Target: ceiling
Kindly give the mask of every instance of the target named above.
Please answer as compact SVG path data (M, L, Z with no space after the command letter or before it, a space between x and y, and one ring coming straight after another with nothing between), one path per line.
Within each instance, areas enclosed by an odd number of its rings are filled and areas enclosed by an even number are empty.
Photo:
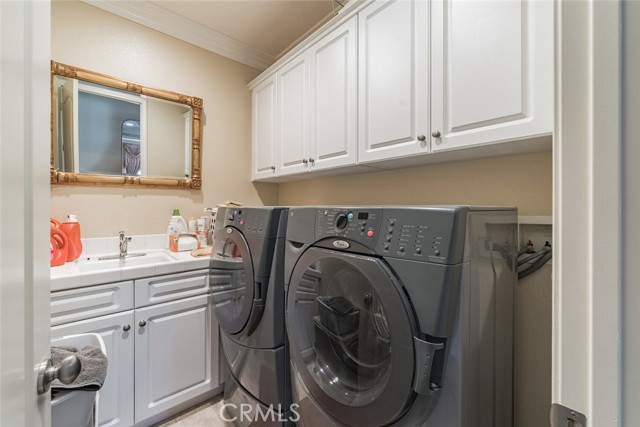
M333 16L346 1L326 0L151 0L129 1L105 0L84 0L85 2L204 48L259 69L265 69L294 46L299 41Z

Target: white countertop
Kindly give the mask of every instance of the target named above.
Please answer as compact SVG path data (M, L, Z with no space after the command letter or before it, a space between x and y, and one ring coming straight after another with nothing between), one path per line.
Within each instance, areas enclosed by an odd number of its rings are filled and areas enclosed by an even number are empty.
M148 263L142 265L120 266L126 263L119 263L117 259L108 263L109 267L103 269L97 268L91 271L86 271L83 267L89 263L97 263L93 259L103 256L118 254L119 250L118 237L82 239L83 247L82 255L76 260L60 266L50 268L50 275L51 291L63 290L154 276L209 268L209 257L194 257L190 255L190 251L180 252L172 252L162 248L166 235L160 235L147 235L133 236L128 248L128 254L144 253L151 254L167 254L171 260Z

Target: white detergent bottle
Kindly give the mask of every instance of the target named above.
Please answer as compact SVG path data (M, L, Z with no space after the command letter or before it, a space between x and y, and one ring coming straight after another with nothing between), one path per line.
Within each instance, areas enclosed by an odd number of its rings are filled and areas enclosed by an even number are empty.
M169 243L171 234L175 234L176 230L178 234L187 233L188 228L187 227L187 223L181 215L179 209L174 209L167 228L167 237L165 241L165 248L169 248Z

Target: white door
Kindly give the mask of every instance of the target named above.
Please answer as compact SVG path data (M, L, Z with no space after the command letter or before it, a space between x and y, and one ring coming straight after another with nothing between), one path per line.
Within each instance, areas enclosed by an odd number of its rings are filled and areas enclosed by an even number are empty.
M584 0L555 2L556 33L555 42L559 60L556 66L556 120L554 134L554 204L552 401L586 417L586 427L628 427L640 425L638 386L640 375L637 367L640 354L638 343L638 258L635 246L638 235L638 181L625 182L625 173L636 173L638 164L638 114L631 115L630 102L638 103L638 37L623 41L622 33L637 28L640 9L631 5L628 10L636 10L635 15L626 16L619 1ZM566 423L567 413L560 412L550 425L556 427L579 424ZM632 67L633 74L622 73L622 66ZM632 167L626 171L622 168L623 161ZM626 160L624 154L636 155ZM628 254L623 251L623 247L632 251Z
M134 330L134 315L132 310L124 312L70 323L51 328L52 338L81 333L99 333L105 344L108 360L108 370L104 385L99 391L98 412L99 427L129 427L134 425Z
M253 157L252 180L274 177L276 173L276 160L275 156L276 144L276 98L277 94L276 89L276 74L274 74L252 90L252 131Z
M135 310L135 322L133 329L135 336L135 422L140 422L209 391L216 387L213 380L212 341L211 337L212 317L209 295L202 295Z
M389 0L374 2L358 14L359 47L359 135L358 162L366 162L429 153L429 139L424 137L429 130L429 18L428 3L424 0Z
M277 137L277 171L278 175L285 175L307 171L309 155L306 148L310 137L309 120L309 110L310 106L309 93L309 52L305 51L278 70L278 79L277 86L278 90Z
M549 1L515 1L509 0L489 1L439 0L432 3L431 27L432 31L432 127L429 135L433 152L486 143L550 134L553 128L553 3Z
M357 124L357 17L355 16L324 37L310 48L311 78L311 120L310 125L311 129L309 166L311 170L356 164Z
M0 362L0 426L46 427L50 425L50 393L38 395L36 391L36 365L50 357L49 314L49 258L47 232L49 211L49 188L50 94L49 81L50 39L50 2L36 0L32 1L0 1L0 241Z

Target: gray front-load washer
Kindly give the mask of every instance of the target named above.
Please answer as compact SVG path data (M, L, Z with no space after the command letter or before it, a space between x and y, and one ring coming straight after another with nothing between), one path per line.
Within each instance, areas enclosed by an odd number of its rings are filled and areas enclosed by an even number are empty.
M293 399L301 418L298 424L307 427L351 426L356 427L396 426L417 427L504 427L513 425L512 384L513 303L515 276L516 209L510 208L486 208L463 206L437 207L312 207L290 208L286 238L285 276L287 331L291 356Z
M284 241L288 209L280 207L237 207L232 208L219 208L214 236L214 249L211 256L209 272L215 316L220 326L222 347L228 370L225 377L225 407L229 419L233 419L237 426L286 426L291 399L288 352L285 345L283 269Z

